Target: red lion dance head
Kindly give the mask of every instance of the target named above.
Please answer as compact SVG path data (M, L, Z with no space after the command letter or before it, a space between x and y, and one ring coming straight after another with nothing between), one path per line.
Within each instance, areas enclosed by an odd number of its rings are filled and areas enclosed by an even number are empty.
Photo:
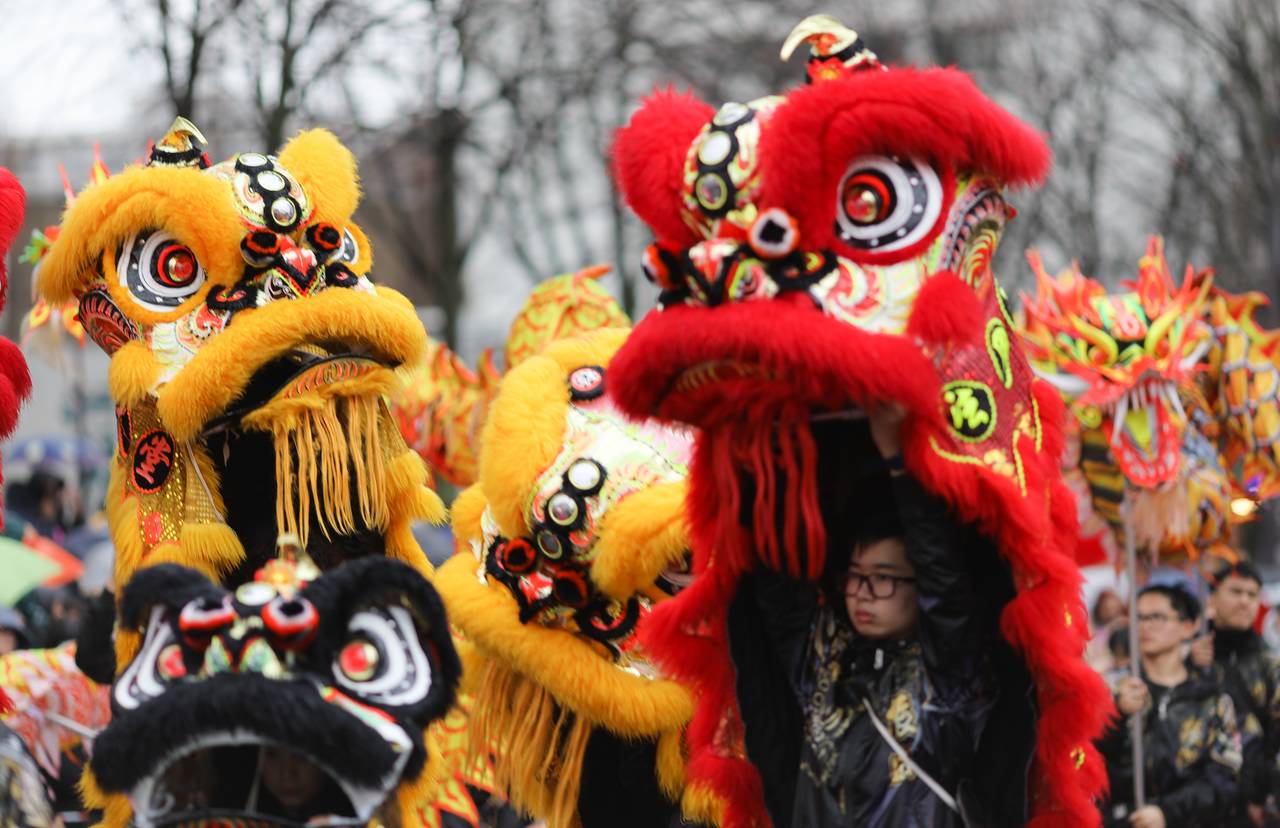
M809 84L778 96L713 108L689 96L660 91L645 102L615 139L614 170L626 200L658 237L645 254L644 271L661 289L660 305L639 324L613 363L621 404L631 415L685 423L698 429L688 506L695 551L695 584L656 612L642 634L671 673L697 686L698 709L689 732L691 778L709 779L726 800L724 825L766 825L758 777L734 745L734 672L725 643L726 617L742 574L762 566L811 580L822 577L832 519L870 494L849 481L871 448L863 411L885 400L905 406L904 459L912 474L987 538L1009 593L991 608L1023 682L1001 690L1011 696L1032 689L1036 703L1025 728L1035 745L1027 782L1028 808L1035 826L1097 824L1094 798L1105 783L1101 761L1091 745L1109 708L1105 687L1081 660L1087 629L1072 552L1075 505L1059 474L1063 410L1055 389L1036 379L1017 343L990 261L1012 208L1004 201L1005 186L1037 183L1050 167L1050 153L1041 136L983 95L968 76L954 69L885 68L852 32L829 18L809 18L789 38L784 57L804 40L810 43Z
M15 344L7 339L0 337L0 438L7 437L16 426L20 406L30 394L31 382L28 368L21 352ZM18 181L7 169L0 168L0 311L4 306L9 286L4 257L22 225L24 215L25 199L24 191Z

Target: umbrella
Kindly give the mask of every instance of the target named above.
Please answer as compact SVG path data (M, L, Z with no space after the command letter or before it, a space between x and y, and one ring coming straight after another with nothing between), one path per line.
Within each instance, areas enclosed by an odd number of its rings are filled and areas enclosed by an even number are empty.
M58 544L49 538L36 534L31 534L23 539L23 544L34 550L38 554L58 567L58 572L42 582L42 586L56 587L70 583L78 579L83 572L84 566L81 561Z
M84 566L50 540L33 535L32 542L40 544L40 548L5 537L0 537L0 604L11 605L28 592L41 585L60 585L76 580Z
M6 464L23 464L33 467L39 467L46 464L59 465L74 465L84 468L95 468L105 463L104 452L91 441L85 438L71 435L39 435L16 440L9 443L4 452Z

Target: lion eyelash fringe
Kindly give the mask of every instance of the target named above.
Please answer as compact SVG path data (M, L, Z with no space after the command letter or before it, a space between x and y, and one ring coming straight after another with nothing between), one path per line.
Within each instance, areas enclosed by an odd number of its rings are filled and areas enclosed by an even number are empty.
M274 400L243 419L246 427L271 433L274 445L277 480L276 521L280 531L294 533L305 547L313 504L318 525L325 535L352 533L356 525L356 509L365 526L385 530L390 518L386 453L382 433L382 397L392 383L391 374L380 372L323 387L322 392Z
M469 730L469 752L473 758L494 754L494 780L498 789L506 793L513 804L525 812L543 818L550 828L581 828L577 808L583 761L592 726L556 702L545 688L495 661L487 661L478 685Z

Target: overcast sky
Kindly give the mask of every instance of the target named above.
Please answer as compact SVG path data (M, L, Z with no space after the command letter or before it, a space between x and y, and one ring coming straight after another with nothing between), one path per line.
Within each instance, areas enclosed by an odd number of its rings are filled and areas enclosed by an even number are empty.
M0 50L0 137L35 137L52 134L100 135L125 128L136 104L151 91L147 83L159 69L135 54L130 33L118 7L106 0L0 0L0 32L5 46Z

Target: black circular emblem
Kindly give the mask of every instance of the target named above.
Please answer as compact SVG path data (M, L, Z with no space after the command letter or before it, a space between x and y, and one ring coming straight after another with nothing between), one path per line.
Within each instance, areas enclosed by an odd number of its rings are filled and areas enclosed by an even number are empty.
M988 438L996 428L997 412L993 395L987 384L974 380L958 380L943 385L943 402L949 424L956 435L965 442L979 442Z
M176 446L174 438L165 431L157 429L141 436L134 451L131 476L134 488L143 493L152 493L158 491L164 484L173 468Z

